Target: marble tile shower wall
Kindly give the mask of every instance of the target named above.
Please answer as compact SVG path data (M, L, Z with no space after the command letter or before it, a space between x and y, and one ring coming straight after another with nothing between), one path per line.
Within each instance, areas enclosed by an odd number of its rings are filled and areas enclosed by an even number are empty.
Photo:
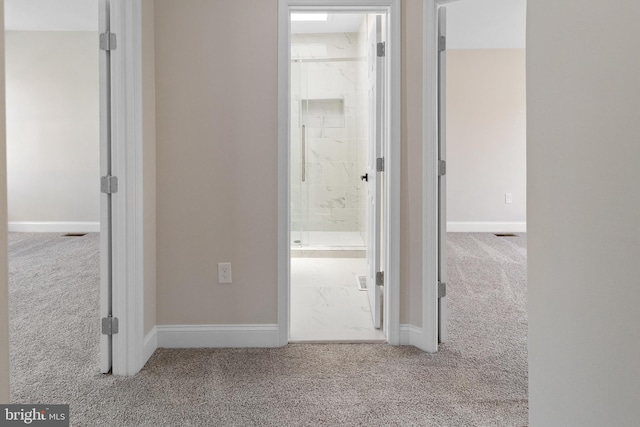
M292 182L302 173L297 171L301 161L299 144L302 124L306 124L307 146L306 169L307 179L303 185L292 184L292 229L314 231L358 231L362 230L364 185L360 178L366 171L363 148L366 144L366 126L361 125L366 116L360 93L366 89L366 84L361 81L361 67L366 67L359 41L359 33L292 35L292 59L320 59L321 61L305 61L292 66ZM327 61L327 58L344 60Z
M369 128L368 115L364 113L368 112L368 60L364 61L365 66L359 67L359 74L358 76L361 88L358 94L358 105L362 113L358 122L359 131L364 137L358 139L358 148L360 155L358 158L358 169L364 171L367 169L367 133ZM359 190L359 216L358 220L359 230L363 242L366 246L367 242L366 217L367 190L365 185L360 185ZM366 59L369 47L368 38L370 23L374 22L374 15L366 15L360 26L358 34L359 44L358 42L359 56Z

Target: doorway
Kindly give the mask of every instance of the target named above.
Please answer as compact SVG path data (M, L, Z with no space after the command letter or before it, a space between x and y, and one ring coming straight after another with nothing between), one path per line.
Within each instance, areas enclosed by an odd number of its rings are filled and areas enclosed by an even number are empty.
M14 398L18 401L51 401L36 384L57 384L62 373L97 372L99 355L100 229L102 221L100 209L100 113L98 31L98 0L72 8L59 0L37 9L18 2L5 2L5 47L7 119L7 157L9 229L11 368ZM77 20L66 19L73 12Z
M286 242L281 243L281 262L289 273L284 284L287 304L286 321L286 341L307 342L392 342L398 335L396 268L391 267L398 255L388 247L396 241L396 234L388 240L397 218L385 195L396 196L389 185L394 183L398 147L389 143L391 135L396 135L399 111L394 111L399 93L398 52L393 52L396 40L390 4L396 11L399 5L393 0L383 8L379 4L337 7L317 5L297 9L290 3L281 17L287 17L286 45L281 41L280 50L286 49L287 59L286 67L287 89L286 139L281 138L281 154L286 151L286 190L281 185L281 194L286 191Z

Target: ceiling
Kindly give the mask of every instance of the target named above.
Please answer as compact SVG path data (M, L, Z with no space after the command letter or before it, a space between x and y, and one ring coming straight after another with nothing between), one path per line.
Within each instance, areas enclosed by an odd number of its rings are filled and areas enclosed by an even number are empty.
M448 49L493 48L525 48L526 0L461 0L447 3L448 26ZM5 29L12 31L97 31L98 15L98 0L5 0ZM357 32L363 17L363 14L330 14L327 22L292 22L292 33L343 32Z
M11 31L98 31L98 0L5 0L5 29Z
M526 37L526 0L451 0L446 6L448 20L447 24L448 36L447 48L453 49L508 48L524 48ZM292 33L357 32L364 15L356 14L330 14L327 22L291 22Z

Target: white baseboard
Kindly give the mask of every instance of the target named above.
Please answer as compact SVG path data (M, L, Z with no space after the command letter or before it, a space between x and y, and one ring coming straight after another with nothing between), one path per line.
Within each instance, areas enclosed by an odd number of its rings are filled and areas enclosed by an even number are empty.
M447 232L473 232L496 233L506 232L513 233L517 232L526 233L526 222L447 222Z
M400 327L400 345L404 345L419 346L422 342L422 328L411 325L406 324L402 324Z
M251 347L256 348L279 347L279 330L277 324L258 324L256 325L157 325L145 338L144 352L145 362L150 358L156 348L244 348ZM406 345L419 346L422 342L422 328L404 324L400 326L400 345Z
M153 327L153 328L147 335L144 340L143 355L143 367L153 354L158 347L158 340L157 327Z
M61 221L55 222L12 221L11 221L8 221L8 232L40 232L63 233L75 233L100 232L100 222L65 222Z
M277 324L258 324L254 325L157 325L157 348L204 348L275 347L279 347L279 330Z

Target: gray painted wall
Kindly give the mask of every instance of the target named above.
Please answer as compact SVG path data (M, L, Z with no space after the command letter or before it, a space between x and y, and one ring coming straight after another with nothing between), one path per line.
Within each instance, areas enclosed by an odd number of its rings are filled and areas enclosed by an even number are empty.
M634 0L616 0L605 2L597 0L540 0L528 2L527 80L528 140L529 320L530 426L637 426L640 416L640 190L640 25L640 4Z
M7 226L6 181L6 144L5 119L6 115L5 102L5 67L4 30L4 1L0 0L0 402L5 403L9 402L9 342L8 313L8 287Z
M156 105L157 119L157 319L158 325L221 324L272 324L277 322L277 108L277 2L258 0L215 2L155 0ZM422 0L403 0L402 121L402 201L401 257L406 260L401 266L401 323L421 324L420 299L422 202L421 198L422 12ZM234 283L230 286L217 284L216 262L232 262ZM250 28L238 27L237 22L253 22ZM211 44L210 40L225 40L224 44Z
M507 231L516 224L523 229L526 222L526 90L525 49L458 49L447 51L447 219L450 231L478 231L478 223L497 223L495 229L482 231ZM506 192L512 194L513 204L505 203Z
M99 105L97 32L40 32L6 32L6 41L7 166L9 221L24 221L45 222L52 221L99 222Z

